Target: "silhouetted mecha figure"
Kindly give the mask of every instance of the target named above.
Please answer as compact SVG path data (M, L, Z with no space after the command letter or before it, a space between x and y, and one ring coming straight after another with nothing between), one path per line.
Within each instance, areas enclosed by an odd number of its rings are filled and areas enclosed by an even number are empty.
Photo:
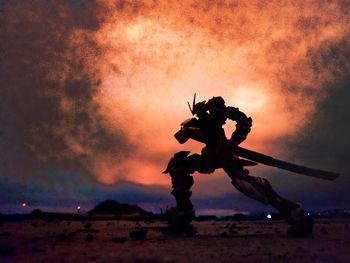
M218 168L223 168L231 179L231 183L240 191L249 197L265 204L269 204L276 208L281 214L287 218L292 226L288 232L292 235L302 235L311 233L312 229L312 220L297 203L292 202L278 195L272 188L269 182L263 178L250 176L248 170L244 169L244 166L251 165L255 165L255 163L239 158L235 155L235 150L238 145L245 140L252 127L252 119L248 117L237 108L224 105L226 104L222 97L213 97L207 101L203 101L198 103L193 103L192 113L195 117L187 120L181 124L181 129L174 135L180 144L185 143L189 138L204 143L205 145L200 154L195 154L189 155L190 151L181 151L176 153L171 159L164 173L169 173L172 180L172 193L176 200L176 207L170 211L171 216L169 222L175 225L185 225L190 223L194 216L194 208L190 199L191 195L190 189L193 184L193 177L190 175L195 172L211 174ZM230 139L226 138L223 126L228 119L236 122L236 128Z

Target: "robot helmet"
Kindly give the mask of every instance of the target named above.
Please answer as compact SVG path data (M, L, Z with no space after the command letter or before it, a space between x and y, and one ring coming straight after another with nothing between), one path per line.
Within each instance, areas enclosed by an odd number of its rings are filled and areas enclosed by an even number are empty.
M226 107L225 104L225 103L224 99L220 96L216 97L214 97L208 100L207 104L208 104L209 111L212 110L218 109L222 109Z

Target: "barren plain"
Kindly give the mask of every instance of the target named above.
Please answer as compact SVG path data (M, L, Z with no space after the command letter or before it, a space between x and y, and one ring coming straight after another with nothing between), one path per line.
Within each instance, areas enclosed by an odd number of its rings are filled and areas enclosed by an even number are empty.
M164 226L163 222L155 221L116 220L82 221L32 219L18 222L2 222L0 226L0 262L138 262L142 263L171 262L350 262L350 220L316 220L313 236L305 238L288 238L286 232L288 225L282 221L211 221L193 222L198 230L198 235L192 237L163 235L156 227ZM139 228L148 230L145 239L139 240L133 240L130 236L130 232Z

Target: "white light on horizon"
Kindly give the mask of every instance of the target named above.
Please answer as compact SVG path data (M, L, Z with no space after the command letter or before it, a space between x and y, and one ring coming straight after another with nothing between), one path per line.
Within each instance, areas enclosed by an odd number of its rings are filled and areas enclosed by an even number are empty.
M272 215L271 214L267 214L267 219L271 219L272 217Z

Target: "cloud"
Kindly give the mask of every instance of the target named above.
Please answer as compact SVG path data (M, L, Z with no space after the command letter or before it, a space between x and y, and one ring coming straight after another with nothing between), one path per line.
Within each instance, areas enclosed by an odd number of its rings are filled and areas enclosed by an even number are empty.
M96 14L99 10L98 5L81 1L61 1L59 4L53 1L29 1L27 2L5 2L2 7L3 27L1 40L2 60L0 101L2 114L1 125L3 130L11 131L11 141L15 145L3 150L11 152L11 147L22 147L31 152L42 163L92 174L92 168L95 158L106 154L113 155L116 161L123 159L134 148L123 131L118 129L108 130L98 112L99 105L94 101L94 97L99 91L100 81L99 70L94 67L94 62L100 58L102 52L90 35L99 28L101 22ZM7 160L15 166L20 163L20 156L13 156L12 160ZM1 173L7 173L11 171L12 167L3 172L4 166ZM27 173L33 172L28 169Z
M101 75L101 93L95 98L100 102L102 115L106 118L107 125L122 125L133 142L141 146L133 156L134 160L141 160L150 155L159 157L155 158L166 162L164 157L184 148L198 151L202 145L191 144L184 146L178 146L172 136L189 112L184 102L192 97L195 91L199 95L199 100L207 99L214 95L222 95L228 104L237 106L253 118L253 129L246 142L247 147L288 157L288 152L281 147L283 141L305 131L309 121L316 112L316 104L327 96L327 90L324 86L335 78L334 69L339 74L346 74L348 65L341 66L326 64L318 54L328 47L337 47L349 35L347 19L349 8L343 1L323 2L318 1L310 2L281 3L277 1L255 1L248 3L182 1L181 3L156 4L152 5L144 3L132 9L130 2L124 2L123 8L115 9L113 2L107 2L109 12L105 15L105 21L95 35L100 46L105 50ZM145 171L146 179L141 179L138 167L146 168L150 164L161 171L160 163L149 159L145 162L141 161L128 166L127 179L145 182L162 181L162 176L154 169L150 172ZM105 176L106 182L112 181L113 176ZM115 170L114 164L109 164L109 170ZM338 56L345 52L344 46ZM114 108L117 103L121 108ZM111 67L118 70L112 72Z
M5 28L1 31L0 94L0 146L6 157L0 167L1 175L14 181L32 180L39 182L43 180L50 186L46 166L58 171L53 173L58 182L67 170L71 176L83 181L84 175L90 175L93 180L108 185L124 181L147 185L159 184L169 188L169 180L161 172L174 152L185 149L198 152L203 145L194 142L179 146L172 136L181 122L190 115L185 102L197 92L200 101L221 94L228 104L238 107L253 118L253 129L244 146L286 158L293 157L293 146L313 140L314 129L322 129L322 140L328 141L328 124L335 128L332 132L345 129L332 122L338 118L336 105L330 106L329 123L322 113L323 105L329 105L333 100L342 101L349 69L349 6L346 1L298 1L284 4L279 1L220 2L186 1L177 2L119 1L34 1L1 1L1 23ZM223 174L218 172L215 179L196 176L205 189L199 190L198 195L204 195L211 182L217 179L221 188L228 190L232 186L222 187ZM313 145L308 156L321 152ZM346 150L338 150L338 160ZM345 149L336 141L337 149ZM330 167L337 162L329 161ZM264 169L260 174L269 174Z
M349 92L350 75L341 76L331 83L327 83L325 88L328 89L327 97L318 103L316 109L316 113L310 121L307 131L294 138L288 143L293 155L294 159L300 162L316 168L335 171L341 174L339 178L332 182L317 182L298 177L298 183L291 183L295 184L300 196L307 202L313 204L319 204L324 207L348 207L350 204L350 199L347 193L350 185L350 181L348 175L350 171L348 163L349 163L350 150L347 146L350 142L349 136L350 128L347 120L350 107ZM309 190L302 192L302 189L311 189Z

